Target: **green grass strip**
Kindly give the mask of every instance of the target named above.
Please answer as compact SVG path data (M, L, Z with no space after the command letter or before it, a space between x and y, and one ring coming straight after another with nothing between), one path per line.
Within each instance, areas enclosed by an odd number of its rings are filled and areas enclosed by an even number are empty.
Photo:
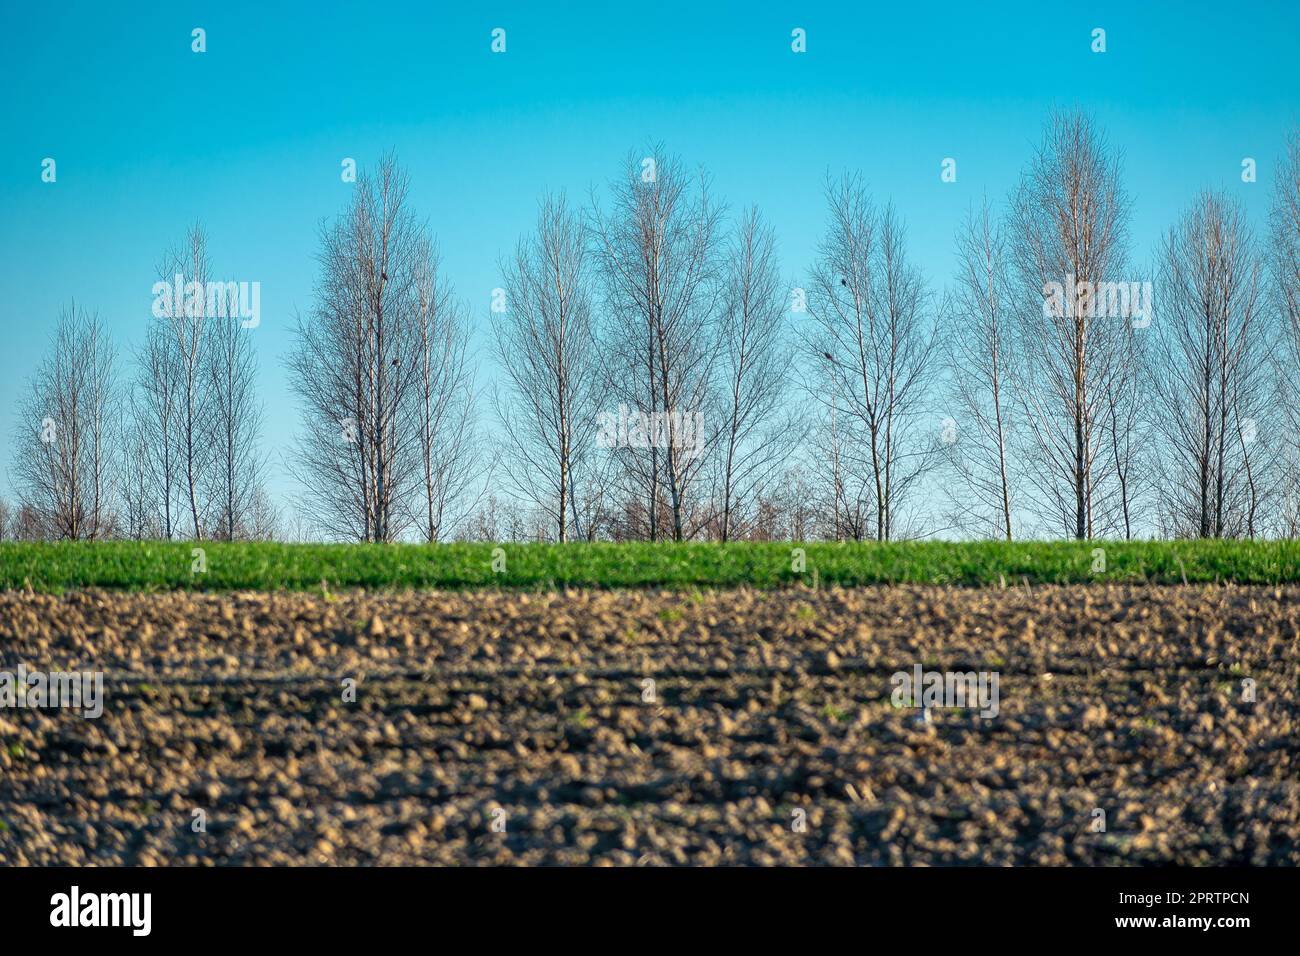
M106 542L0 543L0 589L31 589L48 592L90 587L139 591L174 590L311 590L326 582L330 588L597 588L780 587L800 583L844 586L906 583L972 586L1058 583L1197 583L1279 584L1300 581L1300 540L1279 541L1074 542L767 543L641 543L376 545L186 542ZM196 572L195 547L203 548L206 570ZM1096 552L1104 551L1104 570Z

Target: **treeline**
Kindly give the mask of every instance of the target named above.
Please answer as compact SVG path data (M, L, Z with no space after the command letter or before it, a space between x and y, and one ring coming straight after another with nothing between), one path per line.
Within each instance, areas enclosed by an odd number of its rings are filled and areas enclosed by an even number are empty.
M245 323L226 283L213 281L204 232L197 225L159 262L152 314L144 324L143 344L125 362L98 313L71 303L59 316L51 344L19 402L12 471L20 496L17 508L0 502L0 521L7 536L23 539L268 539L276 533L278 514L264 487L267 459L259 444L264 409L255 393L255 356Z
M757 208L729 209L714 195L708 175L657 148L630 154L611 184L577 202L561 193L541 198L534 227L503 260L487 317L488 371L472 353L472 311L444 273L435 237L410 205L408 178L391 154L358 178L349 205L320 231L314 304L298 321L286 369L302 415L284 464L301 489L289 520L269 503L248 315L205 291L212 270L197 226L159 268L160 280L200 294L172 296L154 315L125 379L102 321L74 305L66 309L20 408L12 474L21 500L0 508L0 534L29 538L253 538L565 540L899 539L935 535L982 537L1296 537L1300 527L1300 133L1293 132L1277 166L1268 223L1258 236L1230 193L1207 189L1192 199L1146 262L1138 263L1128 234L1132 208L1118 155L1089 115L1069 110L1052 115L1012 194L971 209L955 240L959 269L946 289L934 286L912 260L903 215L851 173L827 179L825 232L802 278L783 280L773 229Z

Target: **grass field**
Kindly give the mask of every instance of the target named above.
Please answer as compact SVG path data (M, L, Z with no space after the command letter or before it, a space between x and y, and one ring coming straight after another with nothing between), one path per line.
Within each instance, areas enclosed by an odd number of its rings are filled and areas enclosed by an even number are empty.
M1300 581L1300 541L1071 542L936 542L880 544L790 543L677 544L607 543L501 545L486 544L402 545L150 542L0 543L0 588L51 592L90 587L127 590L314 590L324 582L333 589L631 587L782 587L800 583L847 586L900 583L975 586L1007 584L1138 583L1201 583L1280 584ZM194 548L203 549L201 571Z

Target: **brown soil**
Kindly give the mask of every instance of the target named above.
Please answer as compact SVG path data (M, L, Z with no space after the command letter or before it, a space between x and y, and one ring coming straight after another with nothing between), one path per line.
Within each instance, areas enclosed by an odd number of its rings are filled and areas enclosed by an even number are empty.
M0 669L104 670L105 714L92 721L71 710L0 710L0 863L11 864L927 864L1300 864L1300 588L1087 586L997 590L914 588L684 594L637 592L161 595L0 593ZM986 720L971 710L934 709L929 723L891 703L890 675L919 663L929 670L999 672L1000 715ZM1094 808L1105 810L1107 832L1093 832ZM192 830L195 808L207 813L206 833ZM1243 701L1243 679L1255 681L1256 702ZM355 703L342 700L347 678L357 681Z

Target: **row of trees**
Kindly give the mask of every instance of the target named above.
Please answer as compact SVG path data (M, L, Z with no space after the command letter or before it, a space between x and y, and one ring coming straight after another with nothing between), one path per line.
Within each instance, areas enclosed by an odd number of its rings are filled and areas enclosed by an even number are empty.
M278 515L263 486L266 458L258 445L263 411L255 393L256 356L237 311L208 297L210 267L203 230L195 225L180 246L164 255L158 269L159 283L169 291L158 297L142 343L130 362L133 374L123 382L118 350L98 314L72 304L60 314L50 346L20 402L13 469L21 495L18 507L0 506L0 533L26 538L264 538L273 535Z
M1131 536L1144 518L1150 532L1173 537L1296 535L1300 525L1300 446L1296 425L1295 369L1300 358L1300 313L1296 308L1300 181L1300 139L1293 133L1278 174L1267 247L1260 245L1236 199L1209 189L1197 196L1161 241L1149 279L1130 264L1127 242L1128 208L1117 159L1089 119L1076 113L1054 116L1041 146L999 220L987 203L969 218L959 238L960 273L947 310L954 347L950 355L948 403L964 423L946 458L960 480L946 485L954 523L976 533L1012 538L1017 515L1028 515L1031 530L1076 536ZM1050 284L1068 276L1064 308L1032 308ZM1110 281L1128 275L1133 283Z
M485 335L497 373L482 393L471 353L471 312L444 274L435 237L410 207L408 178L390 154L359 180L346 210L321 228L314 307L298 321L287 372L304 414L285 466L303 489L297 512L316 535L350 540L816 538L885 540L934 534L973 536L1295 536L1300 529L1300 416L1294 391L1300 352L1300 136L1292 135L1279 171L1266 238L1256 238L1238 202L1222 192L1202 192L1171 227L1146 268L1134 264L1120 159L1088 115L1055 113L1012 194L972 209L956 238L958 272L946 290L932 287L910 256L904 218L853 174L827 179L827 228L803 280L783 281L774 232L755 207L729 215L706 176L656 148L628 158L610 188L577 205L561 193L540 200L535 228L502 261ZM41 537L262 537L276 521L264 491L250 338L237 320L184 306L154 317L126 390L116 388L115 352L95 315L70 307L22 405L14 473L23 499L0 531ZM203 284L210 271L202 230L195 228L159 272Z

